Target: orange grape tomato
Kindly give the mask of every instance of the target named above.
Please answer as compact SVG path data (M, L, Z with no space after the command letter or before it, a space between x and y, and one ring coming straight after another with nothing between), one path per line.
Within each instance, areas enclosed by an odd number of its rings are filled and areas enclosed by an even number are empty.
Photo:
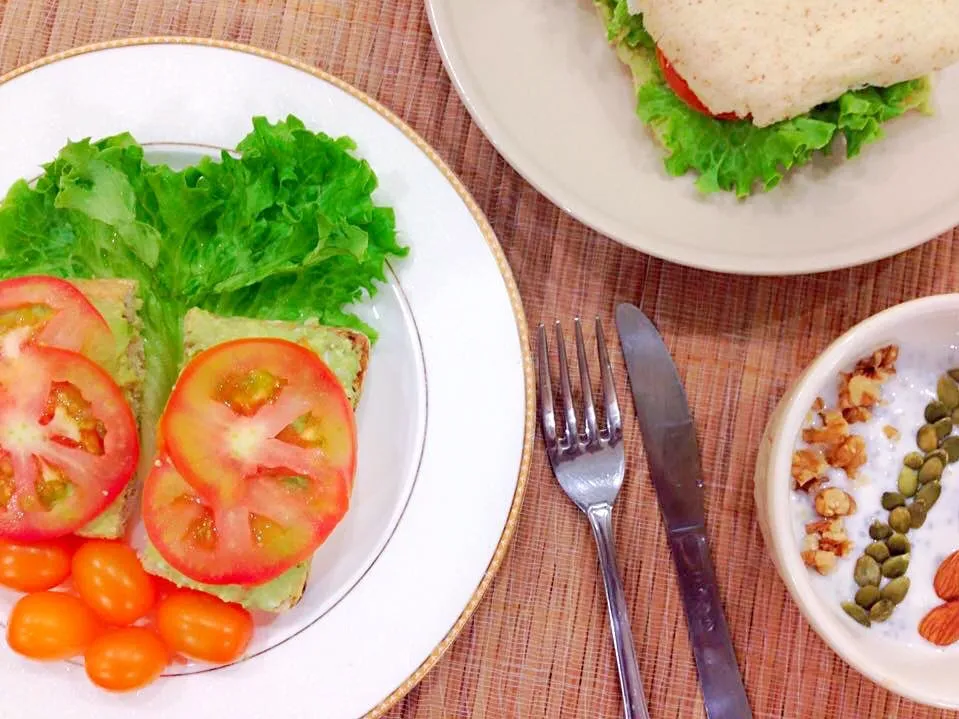
M33 592L51 589L60 584L69 576L71 569L71 559L74 546L72 539L67 538L26 543L7 540L0 538L0 584L22 592Z
M100 631L100 625L95 614L77 597L66 593L45 591L25 595L14 606L8 622L7 639L9 646L16 652L29 658L41 660L61 660L82 654Z
M153 631L144 627L125 627L108 630L94 640L85 651L85 669L88 676L95 685L111 691L129 691L146 686L160 676L170 659L170 653L160 637Z
M253 632L253 619L249 612L238 605L225 602L211 595L191 590L178 590L165 598L158 604L156 624L161 637L172 650L193 659L218 664L228 663L240 658L247 647Z
M72 564L73 582L81 598L102 620L115 625L127 625L144 616L155 604L155 590L153 581L143 568L134 550L124 543L107 540L92 540L82 545L74 555Z

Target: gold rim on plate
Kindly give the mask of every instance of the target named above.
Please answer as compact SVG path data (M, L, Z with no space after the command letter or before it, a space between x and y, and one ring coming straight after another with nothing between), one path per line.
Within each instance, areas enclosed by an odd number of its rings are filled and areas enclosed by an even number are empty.
M38 59L0 76L0 86L35 69L83 54L125 47L155 44L207 46L247 53L280 63L307 73L340 89L367 106L398 129L426 155L453 188L464 203L481 231L501 273L515 318L522 352L525 393L525 420L523 448L516 488L504 528L487 569L466 606L446 635L430 654L408 678L364 715L363 719L378 719L405 697L423 679L450 647L474 613L501 565L516 529L529 475L535 422L535 403L533 391L533 367L525 315L517 285L502 248L489 222L467 189L430 145L394 113L368 95L327 72L275 52L233 42L206 38L167 36L151 36L108 41L77 47Z

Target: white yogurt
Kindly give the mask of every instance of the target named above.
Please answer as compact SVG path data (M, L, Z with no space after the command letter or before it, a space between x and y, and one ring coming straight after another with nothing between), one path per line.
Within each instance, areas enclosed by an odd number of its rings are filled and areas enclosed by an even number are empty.
M959 365L959 346L953 345L929 350L901 345L896 374L883 383L881 405L873 408L873 416L868 422L851 425L850 432L864 436L868 460L855 481L850 481L841 470L829 470L832 485L842 488L853 496L858 506L856 513L844 519L846 532L854 544L853 550L838 562L837 568L829 575L823 576L810 568L811 583L823 599L841 613L840 603L853 600L858 587L853 578L854 564L871 540L868 534L869 525L875 520L887 521L889 513L881 508L880 499L884 491L895 491L904 455L917 450L916 431L924 422L924 408L936 395L936 382L946 370ZM943 650L925 641L918 633L918 624L931 609L942 603L933 590L934 575L943 560L959 548L959 467L959 463L948 465L943 475L941 496L929 513L923 527L908 532L911 548L908 576L911 584L906 599L898 606L889 620L861 629L865 632L930 652L959 651L959 642ZM820 519L814 510L811 496L795 490L791 499L795 534L800 544L805 534L805 523ZM838 378L820 394L828 407L836 407ZM882 432L888 424L900 431L900 437L892 441ZM796 448L806 446L799 437ZM859 626L843 614L850 624Z

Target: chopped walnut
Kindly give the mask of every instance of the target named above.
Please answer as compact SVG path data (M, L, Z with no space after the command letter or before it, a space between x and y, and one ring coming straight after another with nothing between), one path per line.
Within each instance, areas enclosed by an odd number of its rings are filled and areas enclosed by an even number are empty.
M823 480L828 465L820 452L810 449L801 449L794 452L792 463L792 474L797 488L807 490L813 484Z
M843 469L850 478L855 478L859 470L867 461L866 447L864 437L857 435L848 436L839 444L827 450L826 459L830 466L839 469Z
M835 559L846 556L851 552L854 546L847 536L842 519L823 519L807 524L805 529L807 533L803 539L801 553L806 564L825 574L832 570L836 564ZM833 555L833 561L826 558L823 554Z
M839 407L843 409L863 407L869 407L875 405L880 398L882 381L878 379L859 374L845 374L841 375L842 381L839 391Z
M841 373L838 394L838 405L849 423L868 421L872 414L864 408L875 406L880 400L882 383L896 372L895 365L899 351L897 346L889 345L860 360L851 373Z
M844 410L860 409L873 406L879 402L883 382L896 373L896 361L899 357L899 348L895 345L888 345L859 360L852 372L844 372L839 374L839 409ZM849 422L865 422L871 415L867 412L860 412L846 417ZM865 419L854 419L854 417L865 417Z
M899 349L897 345L888 345L876 351L871 355L859 360L854 370L854 374L859 374L884 381L896 373L895 363L899 355Z
M889 439L894 441L899 439L901 435L898 429L891 425L885 425L882 430L885 436Z
M847 556L853 549L853 542L848 538L841 518L833 521L827 529L820 534L819 545L821 549L831 552L839 557Z
M815 509L818 514L823 517L828 518L840 517L850 515L856 511L856 503L852 496L843 490L837 487L827 487L819 492L815 497L814 502Z
M829 574L836 568L838 560L837 556L830 552L822 550L808 550L801 553L802 559L807 566L813 568L819 573L823 575Z
M828 446L835 446L842 442L848 435L848 424L840 411L834 410L825 410L820 415L823 425L818 427L809 427L803 430L803 440L810 444L824 444Z
M853 424L862 422L866 422L870 419L872 415L870 411L864 407L852 407L841 410L843 417L849 424Z

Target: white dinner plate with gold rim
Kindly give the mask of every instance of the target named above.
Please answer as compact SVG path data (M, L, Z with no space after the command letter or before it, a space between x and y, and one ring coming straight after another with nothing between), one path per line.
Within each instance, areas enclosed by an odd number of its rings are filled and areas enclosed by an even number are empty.
M240 717L351 719L381 715L412 688L438 660L471 615L501 561L517 520L528 471L533 423L532 372L523 313L515 284L494 233L467 191L426 144L390 112L346 84L306 66L261 51L209 41L159 38L118 42L83 48L45 59L0 79L0 177L2 191L19 177L34 178L66 141L127 131L143 143L151 160L186 165L219 148L231 148L249 132L254 114L277 120L294 113L312 130L352 137L381 180L373 199L396 210L398 232L411 254L395 263L389 280L375 300L356 308L379 332L358 412L359 446L358 470L350 513L316 555L304 600L291 611L258 627L247 658L226 668L178 667L138 694L110 695L91 686L77 663L35 664L19 658L0 642L0 717ZM0 591L0 608L7 611L15 595Z
M739 202L729 195L700 196L693 186L693 177L671 178L663 171L662 152L636 116L631 80L606 41L605 30L590 0L483 0L426 0L437 46L462 100L481 129L511 165L557 205L592 228L628 246L676 263L730 273L784 275L834 269L864 263L916 246L959 224L959 176L954 167L959 154L959 66L938 75L934 116L909 115L887 124L887 138L866 148L860 157L849 162L820 161L800 171L774 191Z

